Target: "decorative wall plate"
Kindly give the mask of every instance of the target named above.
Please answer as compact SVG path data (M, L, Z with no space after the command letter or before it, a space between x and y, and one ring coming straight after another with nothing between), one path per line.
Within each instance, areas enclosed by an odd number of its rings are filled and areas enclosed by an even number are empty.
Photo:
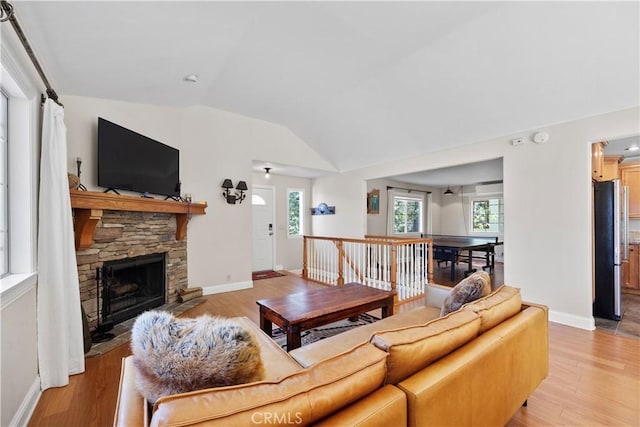
M331 215L335 214L335 206L329 206L325 203L321 203L315 208L311 208L311 214L314 215Z

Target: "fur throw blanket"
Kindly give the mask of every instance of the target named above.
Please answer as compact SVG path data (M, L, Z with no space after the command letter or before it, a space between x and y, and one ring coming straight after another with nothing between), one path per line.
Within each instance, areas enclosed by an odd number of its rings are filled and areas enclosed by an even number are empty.
M488 273L480 271L469 276L458 283L451 291L444 301L441 310L441 316L457 310L466 303L474 301L491 293L491 279Z
M201 389L239 384L261 380L264 372L259 346L251 333L238 323L230 319L207 316L189 319L176 318L172 314L161 311L151 311L141 314L136 320L132 329L131 344L136 372L136 384L139 391L149 402L154 403L162 396L186 392Z

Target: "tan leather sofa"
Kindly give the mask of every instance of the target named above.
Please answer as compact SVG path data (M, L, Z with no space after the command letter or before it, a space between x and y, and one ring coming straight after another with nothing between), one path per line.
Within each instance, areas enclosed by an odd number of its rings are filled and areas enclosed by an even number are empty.
M131 357L124 358L114 426L192 426L287 425L369 426L409 425L418 426L505 425L548 373L548 314L545 306L522 303L518 289L507 286L501 287L488 296L464 306L458 311L439 319L439 306L450 288L428 285L425 307L401 313L297 349L289 353L284 352L249 319L240 318L259 338L266 375L265 380L254 383L196 391L162 398L150 409L135 387L135 374Z

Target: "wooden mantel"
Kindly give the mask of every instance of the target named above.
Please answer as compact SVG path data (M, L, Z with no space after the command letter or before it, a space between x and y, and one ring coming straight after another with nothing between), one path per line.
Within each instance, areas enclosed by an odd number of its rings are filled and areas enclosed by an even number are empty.
M104 210L171 213L176 214L176 240L183 240L186 236L187 223L191 215L204 215L208 203L190 203L123 195L110 194L98 192L70 190L71 206L75 211L74 228L76 249L89 249L93 243L93 233L98 222L101 218Z

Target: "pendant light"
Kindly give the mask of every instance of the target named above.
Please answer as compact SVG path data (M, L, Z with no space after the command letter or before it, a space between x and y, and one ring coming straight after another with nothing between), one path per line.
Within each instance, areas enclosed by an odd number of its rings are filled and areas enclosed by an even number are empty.
M442 194L447 195L452 195L454 194L452 190L451 190L449 186L448 186L446 191Z

